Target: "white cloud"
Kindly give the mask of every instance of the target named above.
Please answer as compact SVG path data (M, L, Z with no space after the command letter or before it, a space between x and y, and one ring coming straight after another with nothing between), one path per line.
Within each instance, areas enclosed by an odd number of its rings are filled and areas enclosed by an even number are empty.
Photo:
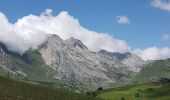
M170 35L168 34L163 34L162 39L164 41L166 41L170 40Z
M120 16L122 15L116 17L117 19L117 23L122 24L129 24L130 22L130 21L127 16Z
M152 6L156 8L158 8L162 10L170 11L170 2L169 2L166 0L152 0L151 5Z
M40 30L35 29L27 30L20 31L19 27L17 27L14 25L8 22L8 20L4 14L0 12L0 42L5 44L7 46L8 50L20 53L21 54L23 53L30 48L35 49L46 40L46 34L44 33ZM37 42L37 38L38 36L38 40ZM41 35L38 34L41 33Z
M154 60L165 59L170 58L170 48L166 47L162 48L152 47L149 48L141 50L143 49L136 49L132 52L136 54L145 60Z
M49 34L55 34L59 36L63 39L67 39L71 37L73 37L81 40L90 50L97 51L101 49L103 49L114 52L122 52L120 53L126 52L130 50L129 47L126 42L126 41L114 38L108 34L106 33L100 33L93 31L87 29L80 25L79 20L69 15L67 11L63 11L56 16L51 15L52 11L51 9L46 9L40 16L32 15L31 14L20 19L15 23L14 24L10 23L4 14L0 12L0 42L4 43L7 47L9 50L22 54L27 50L31 48L33 49L37 49L39 45L40 45L46 41L48 33ZM141 57L146 60L150 60L161 59L170 58L170 48L164 47L166 48L162 48L150 47L152 48L144 49L145 50L139 49L131 50L133 52Z
M47 34L55 34L60 36L61 38L66 39L73 37L81 40L90 50L97 51L101 49L103 49L114 52L126 52L128 49L127 43L123 40L116 39L110 36L109 34L105 33L100 33L93 31L87 29L80 25L79 20L69 15L67 11L63 11L56 16L51 15L52 11L51 9L47 9L39 16L33 15L31 14L20 19L16 22L17 23L12 24L7 20L6 16L2 13L0 13L0 28L2 28L0 32L0 41L4 43L7 46L9 50L17 52L21 54L23 53L30 48L36 49L38 46L42 44L46 40Z

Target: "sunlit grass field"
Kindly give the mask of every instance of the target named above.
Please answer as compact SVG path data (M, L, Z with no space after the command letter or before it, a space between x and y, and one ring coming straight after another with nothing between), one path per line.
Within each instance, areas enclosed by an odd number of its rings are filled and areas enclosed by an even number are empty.
M170 100L170 83L147 83L143 84L127 86L113 89L102 90L104 91L98 93L98 97L100 97L106 100ZM140 95L136 96L137 92Z

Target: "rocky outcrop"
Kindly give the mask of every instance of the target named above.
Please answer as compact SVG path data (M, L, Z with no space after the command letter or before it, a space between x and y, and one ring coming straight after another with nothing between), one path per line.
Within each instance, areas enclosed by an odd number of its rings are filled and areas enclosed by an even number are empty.
M39 51L47 65L54 69L57 73L54 77L55 78L66 82L73 81L78 84L97 87L102 86L107 86L111 83L116 82L119 80L124 80L124 81L133 76L132 72L133 73L139 72L139 71L144 63L144 61L139 57L133 54L129 53L122 54L118 53L112 53L104 50L99 52L92 52L79 40L72 38L71 38L67 40L63 40L59 37L55 35L50 35L47 42L40 47Z
M128 52L123 54L119 53L115 53L114 51L114 53L106 51L107 50L102 50L98 52L101 53L105 55L107 57L108 56L112 58L113 59L115 59L123 64L125 67L133 72L139 72L143 67L146 63L143 59L136 55Z

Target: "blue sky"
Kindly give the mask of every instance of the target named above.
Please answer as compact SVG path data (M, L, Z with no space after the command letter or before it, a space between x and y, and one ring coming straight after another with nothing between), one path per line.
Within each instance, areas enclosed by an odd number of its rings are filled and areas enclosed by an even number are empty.
M156 46L157 48L170 47L170 37L165 40L162 39L165 34L168 36L170 35L170 11L167 6L167 9L161 9L161 5L157 7L155 7L150 3L155 0L0 0L0 11L5 14L10 22L14 23L20 18L21 18L30 14L39 15L46 9L49 8L53 10L53 15L57 15L62 11L66 11L73 17L78 19L81 25L82 26L88 29L93 31L107 33L116 38L119 39L125 40L129 46L133 49L138 48L143 49ZM126 24L119 24L117 21L117 16L126 16L130 22ZM168 3L168 0L161 0L164 2ZM160 0L159 0L156 1L162 1Z
M151 46L163 47L166 46L170 47L170 42L166 42L161 39L163 34L167 34L170 33L170 20L168 20L170 17L170 12L164 11L157 9L153 8L150 4L151 0L26 0L28 1L22 0L1 0L0 3L0 11L4 13L8 18L11 22L15 22L17 19L27 15L31 13L34 14L38 15L42 12L47 8L53 9L53 14L56 15L60 12L64 10L69 12L69 14L79 19L81 25L91 30L93 30L99 32L105 32L111 34L115 37L117 38L126 40L129 45L133 48L145 48ZM116 16L118 16L119 15L123 15L128 16L129 20L130 20L130 24L126 25L121 25L116 22Z

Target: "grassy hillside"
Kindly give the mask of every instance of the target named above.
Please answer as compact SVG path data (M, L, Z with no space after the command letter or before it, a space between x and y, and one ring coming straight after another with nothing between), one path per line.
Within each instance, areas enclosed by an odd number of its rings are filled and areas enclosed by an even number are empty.
M32 84L24 82L19 82L8 78L0 77L0 100L99 100L99 99L82 95L75 93L69 92L64 90L48 88L41 85L35 84L33 86L33 82Z
M21 56L15 53L9 52L8 53L8 59L5 60L7 61L4 61L7 68L8 69L14 72L19 71L23 72L28 76L24 76L20 74L15 75L15 76L13 74L14 77L21 78L19 79L23 78L29 80L37 81L48 82L55 82L58 80L53 79L53 77L55 73L55 71L51 69L51 68L46 65L42 57L41 58L41 54L37 51L30 51L32 50L28 51L23 55ZM5 71L1 71L3 72L0 72L0 74L5 73Z
M100 97L106 100L170 100L170 83L163 83L165 84L157 83L146 83L144 84L134 85L128 86L112 89L103 90L102 92L98 92L98 97Z
M161 60L155 61L148 65L135 77L134 81L138 83L153 81L158 80L158 79L163 77L168 78L170 78L170 59L166 59L168 60Z

